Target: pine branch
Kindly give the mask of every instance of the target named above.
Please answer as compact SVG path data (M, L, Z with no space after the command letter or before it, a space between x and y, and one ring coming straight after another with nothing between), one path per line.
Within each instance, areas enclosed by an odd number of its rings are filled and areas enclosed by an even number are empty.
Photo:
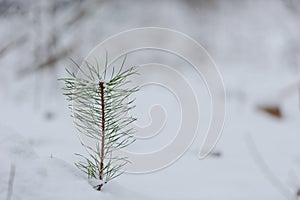
M130 99L131 95L139 89L138 87L126 88L130 82L129 77L137 74L137 67L130 67L124 71L125 58L121 66L117 71L114 66L109 77L108 74L107 59L103 73L100 73L99 64L96 67L86 62L84 63L85 70L73 61L81 77L77 76L66 68L69 77L61 79L65 84L64 90L66 91L64 94L70 103L69 107L72 109L72 116L74 120L76 128L80 133L95 141L96 146L90 146L83 144L89 153L89 157L78 155L84 160L74 164L81 170L88 175L88 179L100 179L99 184L94 187L98 190L101 190L102 186L106 183L122 174L121 169L129 162L126 158L114 156L114 152L127 146L133 142L134 129L129 126L137 119L129 115L129 111L134 108L134 99Z

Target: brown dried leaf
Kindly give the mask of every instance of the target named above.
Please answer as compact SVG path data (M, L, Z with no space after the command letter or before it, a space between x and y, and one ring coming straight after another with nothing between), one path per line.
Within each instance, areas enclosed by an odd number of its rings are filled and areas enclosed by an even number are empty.
M264 106L258 106L258 108L259 110L264 112L273 117L277 118L281 118L283 117L280 107L276 105L272 105L270 106L266 105Z

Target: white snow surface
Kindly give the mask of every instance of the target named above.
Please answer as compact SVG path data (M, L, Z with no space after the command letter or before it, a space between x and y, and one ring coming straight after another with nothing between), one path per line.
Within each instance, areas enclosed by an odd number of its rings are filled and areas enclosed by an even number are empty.
M81 43L70 56L80 60L99 42L111 35L130 28L145 26L157 26L171 28L184 32L194 38L206 48L216 63L223 77L227 96L225 125L220 140L214 150L222 156L210 156L200 161L197 156L204 135L201 131L188 151L177 162L166 168L149 174L125 174L103 186L103 191L99 192L92 188L86 176L73 163L79 160L73 153L85 154L85 150L81 145L68 110L65 98L56 79L65 76L64 67L70 65L67 58L57 64L55 70L43 70L22 78L15 74L34 63L32 47L36 39L33 25L27 29L28 21L22 21L18 17L0 21L0 41L6 44L7 38L16 38L24 32L29 32L30 38L28 42L0 58L0 200L5 200L8 192L11 165L16 166L11 200L53 200L80 199L99 200L169 199L254 200L273 200L296 199L295 195L300 186L300 150L299 146L300 114L300 79L299 38L300 32L299 15L300 6L296 1L248 1L236 4L231 1L214 1L210 4L178 1L148 1L142 2L106 1L82 23L63 32L59 47L74 43ZM278 119L257 109L261 105L279 106L284 117ZM193 81L195 89L200 95L201 105L210 105L208 96L201 97L204 88L203 80ZM137 143L132 149L142 152L163 144L150 142L146 145ZM249 145L249 134L254 141L256 148L263 160L264 164L258 161ZM168 103L170 97L163 94L156 94L153 99L161 98ZM71 11L66 10L60 14L57 20L63 20ZM149 122L147 116L142 115L141 124ZM209 109L199 112L209 116ZM208 125L201 125L200 130L205 130ZM42 30L47 32L50 27L45 26ZM295 6L292 10L286 2ZM265 172L264 163L269 168ZM192 73L187 69L184 74ZM170 136L165 132L166 136L163 141Z

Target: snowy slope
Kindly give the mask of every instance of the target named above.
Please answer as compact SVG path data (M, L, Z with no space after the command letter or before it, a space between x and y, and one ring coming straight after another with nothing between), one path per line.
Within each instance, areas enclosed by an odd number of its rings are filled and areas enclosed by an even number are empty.
M193 144L183 157L168 168L150 174L124 174L104 187L102 192L95 191L89 184L85 175L72 164L79 159L73 153L86 153L80 143L64 98L60 89L61 83L57 83L56 79L65 75L63 68L69 64L67 56L55 65L55 69L42 70L23 77L18 75L19 71L31 66L35 63L34 50L36 39L36 26L31 23L31 17L21 20L20 17L10 18L11 22L1 19L0 38L4 45L9 38L13 39L28 32L30 39L21 46L0 57L0 154L0 199L6 199L11 165L15 165L15 172L12 196L11 200L68 199L179 199L225 199L232 200L295 199L295 193L300 187L300 166L299 131L300 127L299 88L300 75L299 60L299 41L298 37L300 30L298 4L293 4L294 10L280 0L272 2L248 1L238 4L214 1L210 4L191 2L153 2L125 3L120 1L106 2L86 17L84 21L63 32L57 50L74 43L80 43L69 56L80 61L99 42L111 35L130 28L145 26L160 26L170 28L184 32L203 44L217 64L223 77L227 95L227 109L225 126L220 140L215 149L220 156L210 156L200 161L197 156L204 135L201 131ZM274 105L281 109L283 117L277 118L258 109L258 106L269 106ZM67 7L56 19L57 26L75 11ZM51 28L44 24L42 42L46 44L47 34ZM197 91L203 89L203 83L200 79L198 85L194 85ZM209 104L209 99L203 96L201 104ZM53 23L44 15L45 23ZM147 123L147 115L141 120ZM184 74L191 73L187 69ZM147 148L154 144L150 142Z

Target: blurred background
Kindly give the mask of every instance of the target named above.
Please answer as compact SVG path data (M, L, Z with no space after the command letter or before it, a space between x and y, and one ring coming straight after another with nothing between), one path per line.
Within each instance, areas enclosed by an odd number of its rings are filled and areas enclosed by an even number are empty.
M162 171L155 175L126 175L120 178L120 184L142 195L151 193L152 197L166 199L182 198L195 199L203 198L212 199L297 199L300 195L300 149L299 145L300 115L300 0L226 0L146 1L64 0L0 0L0 136L0 145L4 149L2 153L3 158L12 157L11 152L3 147L9 141L14 145L19 144L21 149L16 150L27 152L29 147L34 149L36 155L42 157L56 157L71 163L75 160L74 152L83 151L74 129L66 101L62 94L61 84L56 80L66 75L64 69L71 66L70 58L80 63L96 45L110 36L129 29L149 26L173 29L185 33L201 44L208 52L218 67L223 77L227 96L227 110L225 126L220 141L210 156L204 160L193 158L197 153L201 141L196 140L188 153L167 171ZM10 164L6 161L4 166L0 166L1 175L8 177ZM170 177L180 173L181 180L170 182ZM156 190L154 185L165 190ZM11 141L6 139L13 135ZM0 186L6 187L3 181Z

